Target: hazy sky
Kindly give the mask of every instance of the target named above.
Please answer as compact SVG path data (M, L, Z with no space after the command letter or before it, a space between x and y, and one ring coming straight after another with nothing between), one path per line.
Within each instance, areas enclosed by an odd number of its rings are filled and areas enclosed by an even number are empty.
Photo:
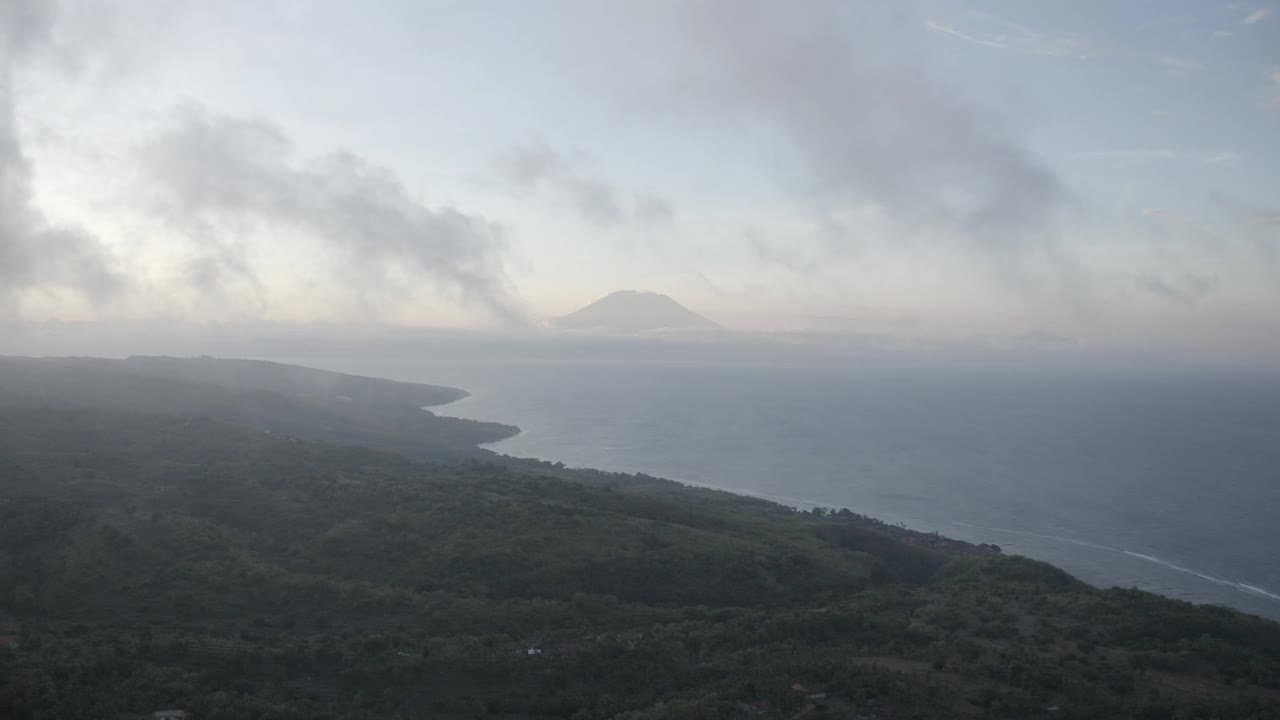
M0 312L32 319L172 317L513 326L571 310L615 289L659 290L733 328L871 331L921 337L1036 334L1097 343L1170 344L1241 357L1280 355L1280 8L1267 2L802 1L346 1L0 0Z

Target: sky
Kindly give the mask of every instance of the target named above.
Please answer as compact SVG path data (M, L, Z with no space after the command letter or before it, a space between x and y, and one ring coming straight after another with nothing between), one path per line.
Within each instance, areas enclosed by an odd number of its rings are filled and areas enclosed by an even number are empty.
M883 334L920 339L1027 337L1086 345L1164 348L1208 357L1280 363L1280 5L1204 0L1040 2L956 0L858 1L381 0L364 4L325 0L0 0L0 315L24 320L362 322L431 327L530 328L620 288L659 291L735 330Z

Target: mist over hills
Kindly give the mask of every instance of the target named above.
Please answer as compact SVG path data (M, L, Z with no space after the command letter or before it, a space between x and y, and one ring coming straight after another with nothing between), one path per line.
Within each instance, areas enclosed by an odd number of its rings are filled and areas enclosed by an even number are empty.
M90 358L33 358L0 356L0 406L65 410L99 409L170 416L207 418L269 432L404 453L412 457L456 461L481 455L476 445L501 439L520 431L513 426L438 416L424 408L464 398L468 393L456 388L364 377L262 361L134 356L124 359Z
M646 291L628 291L614 292L570 314L554 319L552 323L553 327L566 330L624 333L635 333L660 330L706 330L723 329L719 324L685 307L667 295Z

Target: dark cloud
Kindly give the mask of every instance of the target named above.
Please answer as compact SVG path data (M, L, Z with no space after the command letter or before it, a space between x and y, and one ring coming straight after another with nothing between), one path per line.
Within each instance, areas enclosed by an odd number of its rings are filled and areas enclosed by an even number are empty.
M312 241L317 254L335 262L335 271L327 278L341 290L366 298L389 292L407 292L425 281L469 305L479 307L504 324L523 324L524 318L508 293L500 262L505 245L499 225L450 207L430 208L414 198L394 174L351 153L338 152L304 164L296 161L291 140L271 122L218 115L196 106L179 110L170 126L141 148L142 165L161 195L163 215L202 248L190 267L193 279L212 289L231 279L254 281L254 270L231 242L241 228L285 227Z
M607 228L629 223L644 225L671 224L675 219L675 211L667 200L655 194L632 194L621 191L607 180L581 171L573 160L558 152L543 142L537 141L507 151L496 161L499 173L516 186L531 191L543 189L567 203L587 222L599 228Z
M32 202L32 168L22 146L18 125L18 101L15 88L15 77L24 63L43 51L51 40L57 7L49 0L3 0L0 4L0 309L9 310L23 292L37 288L65 288L77 291L95 303L110 298L127 284L113 267L112 257L95 237L85 231L53 225Z
M700 0L695 3L686 101L728 123L748 125L776 135L789 149L799 181L787 182L821 210L820 226L839 229L846 214L870 210L893 221L895 238L947 238L978 250L1007 256L1032 253L1051 243L1056 219L1074 200L1056 173L1023 143L1003 117L960 92L936 71L921 40L925 24L908 3L852 3L839 0L815 0L796 5L758 0Z

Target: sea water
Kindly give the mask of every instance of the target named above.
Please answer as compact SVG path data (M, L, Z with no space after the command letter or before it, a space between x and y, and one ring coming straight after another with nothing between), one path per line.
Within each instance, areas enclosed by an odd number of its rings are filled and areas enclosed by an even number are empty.
M463 386L473 396L434 410L440 414L515 424L524 432L490 447L499 452L609 470L645 473L772 499L800 507L844 507L885 520L970 541L996 543L1007 551L1046 560L1095 585L1137 587L1196 602L1221 604L1280 619L1280 383L1273 374L1218 371L1081 371L992 368L888 368L787 366L500 364L448 367L402 362L327 365L336 369Z

